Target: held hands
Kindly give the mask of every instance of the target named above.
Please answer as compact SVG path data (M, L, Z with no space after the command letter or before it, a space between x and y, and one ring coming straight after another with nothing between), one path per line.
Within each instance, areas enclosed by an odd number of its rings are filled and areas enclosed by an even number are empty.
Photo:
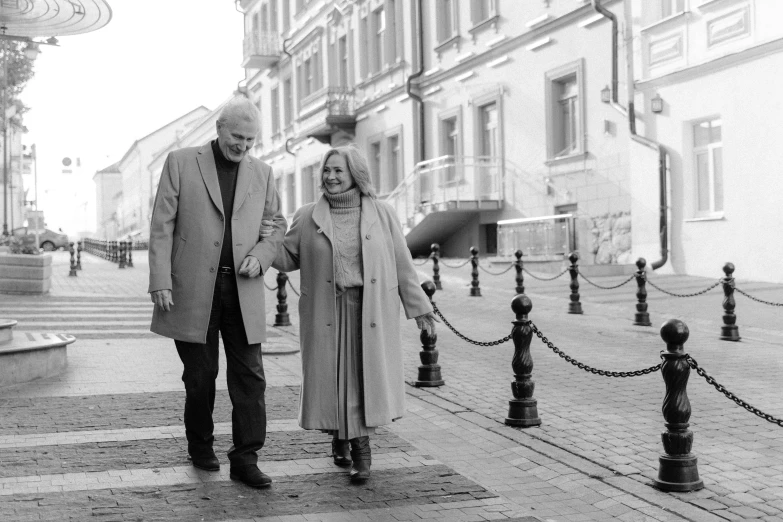
M265 238L269 237L273 234L274 230L274 221L270 220L261 220L261 228L259 234L259 238L263 240Z
M428 313L415 317L416 324L419 330L426 330L429 336L435 334L435 323L440 323L440 321L432 312L428 312Z
M150 293L150 297L152 302L156 306L165 311L169 311L174 304L173 302L171 290L164 289L162 290L157 290Z
M260 263L256 257L252 256L247 256L243 261L239 269L238 274L249 278L258 277L261 273L261 268Z

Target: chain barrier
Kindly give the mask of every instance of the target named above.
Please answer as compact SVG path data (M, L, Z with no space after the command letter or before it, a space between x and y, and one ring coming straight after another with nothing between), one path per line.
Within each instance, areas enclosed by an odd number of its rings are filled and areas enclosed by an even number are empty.
M426 259L425 259L421 262L415 262L414 260L413 264L416 266L422 266L426 264L429 260L429 258L428 258Z
M530 323L535 333L542 341L546 345L555 353L560 357L583 370L596 374L608 377L631 377L644 375L655 372L661 369L662 364L640 370L628 372L614 372L597 369L584 364L572 358L560 350L544 336L535 324L531 321Z
M505 274L515 266L516 265L512 264L504 270L500 272L492 272L484 268L483 266L479 265L479 269L492 276L499 276Z
M451 325L448 321L442 314L434 303L431 303L433 307L434 312L441 318L446 326L461 339L471 344L479 346L494 346L502 344L512 339L512 334L510 334L506 337L496 341L486 342L475 341L470 339L462 334Z
M701 291L690 294L677 294L663 289L659 287L647 279L647 284L660 291L668 295L676 297L684 297L682 298L692 297L704 294L710 291L722 283L722 279L720 279L709 287Z
M545 278L539 277L530 272L525 268L523 266L523 271L530 276L535 279L541 281L552 281L556 279L557 279L563 275L568 272L568 268L564 269L562 272L555 276L550 278Z
M629 282L634 279L635 275L632 275L627 279L621 283L613 286L602 286L595 283L589 279L580 272L578 271L579 276L580 276L587 282L591 285L597 288L605 290L610 290L619 288L623 286Z
M468 264L471 260L469 257L466 261L459 265L453 266L455 265L450 265L445 262L441 259L439 261L440 265L455 269L457 268L461 268Z
M735 287L735 291L754 301L764 304L772 306L780 307L783 306L783 303L779 303L767 301L757 298L748 294L740 289L736 288Z
M266 289L270 291L274 291L278 290L279 287L270 287L264 280L264 285L266 288Z
M293 284L289 278L288 281L287 281L291 289L295 294L298 297L302 296L301 295L299 291L293 286Z
M712 377L707 374L689 354L686 359L690 367L693 369L718 391L722 393L731 400L748 411L766 420L779 426L783 427L783 419L779 419L765 413L744 401L729 391Z

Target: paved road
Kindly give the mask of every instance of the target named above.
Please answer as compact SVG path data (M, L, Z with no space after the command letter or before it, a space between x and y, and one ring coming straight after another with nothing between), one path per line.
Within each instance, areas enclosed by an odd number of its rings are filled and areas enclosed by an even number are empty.
M693 407L691 425L705 490L686 494L661 493L649 487L661 449L663 383L659 373L623 380L591 375L563 361L537 340L533 346L535 393L543 426L522 430L504 426L510 390L512 346L474 347L440 326L438 342L446 385L439 388L408 388L408 416L374 436L374 477L369 485L354 488L326 456L328 437L297 429L296 416L300 362L297 354L267 354L264 359L269 381L270 432L261 467L277 479L271 491L257 492L227 479L226 460L220 474L203 473L188 466L181 420L181 367L170 342L147 334L146 259L137 253L134 268L124 270L86 254L79 277L68 278L67 255L57 252L52 293L44 298L0 299L0 313L20 320L19 329L73 332L79 339L69 350L69 369L58 377L0 391L0 520L56 520L98 517L102 520L490 520L497 519L554 521L607 520L783 520L783 430L735 406L693 373L688 390ZM656 328L632 327L634 283L613 291L599 291L582 282L584 316L567 315L568 282L563 278L549 283L525 281L534 306L531 318L554 343L577 359L602 369L629 370L655 365L663 345ZM783 418L778 392L781 372L776 309L766 306L744 316L737 300L742 343L716 341L720 323L720 293L715 290L687 305L650 295L652 322L659 325L667 312L683 313L693 333L685 348L718 380L765 411ZM479 340L495 340L510 332L513 275L482 276L483 298L468 298L469 268L459 270L443 269L444 290L434 297L446 317L464 333ZM217 447L221 451L229 447L230 419L225 386L221 383L216 410ZM411 321L404 331L407 380L416 380L419 341ZM277 334L271 343L296 345L296 293L288 291L292 327L269 329ZM654 282L682 293L709 286L708 280L657 276ZM783 300L783 290L776 285L742 284L770 300ZM274 322L274 293L269 292L267 323ZM624 278L590 278L607 287ZM421 266L422 277L429 276L429 266ZM275 287L273 272L266 282Z

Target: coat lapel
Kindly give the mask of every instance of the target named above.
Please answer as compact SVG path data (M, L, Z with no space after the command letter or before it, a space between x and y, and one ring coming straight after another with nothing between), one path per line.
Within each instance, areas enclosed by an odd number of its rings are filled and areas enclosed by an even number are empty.
M378 212L375 203L372 198L362 195L361 198L361 216L360 227L362 238L365 238L373 226L378 220Z
M322 195L316 203L312 216L313 220L318 228L318 231L324 234L333 245L334 243L333 232L333 228L329 205L327 200Z
M239 164L234 199L234 206L232 212L235 215L244 202L248 193L253 172L254 172L254 166L247 155Z
M207 143L198 150L197 160L202 177L208 192L214 204L221 214L225 215L218 180L215 159L211 147L211 143Z

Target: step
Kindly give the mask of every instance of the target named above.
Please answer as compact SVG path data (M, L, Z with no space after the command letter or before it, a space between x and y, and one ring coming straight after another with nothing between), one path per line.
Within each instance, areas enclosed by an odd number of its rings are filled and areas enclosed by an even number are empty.
M0 346L10 342L13 337L13 333L12 328L17 325L17 321L8 319L0 319Z
M59 373L67 366L67 346L75 341L75 337L67 334L27 332L18 332L16 337L0 345L0 387L24 383L34 380L49 377Z

